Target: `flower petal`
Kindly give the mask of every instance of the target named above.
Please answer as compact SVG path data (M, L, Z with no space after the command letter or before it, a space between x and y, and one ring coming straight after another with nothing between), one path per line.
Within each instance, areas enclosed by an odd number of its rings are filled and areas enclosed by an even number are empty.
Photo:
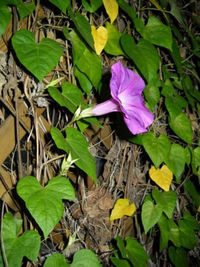
M122 99L127 97L130 95L141 95L142 92L145 86L145 84L143 80L138 74L133 71L126 68L122 65L120 61L111 66L112 75L110 83L111 94L113 98L117 101L119 101L119 95L121 96L120 98Z
M92 114L95 116L98 116L113 112L119 112L121 111L119 106L118 103L116 103L113 99L109 99L111 100L108 100L102 103L95 105L92 110Z
M123 106L121 106L121 110L124 114L124 120L128 128L133 134L137 134L147 132L146 128L152 124L154 119L154 117L152 113L148 110L144 104L142 97L138 95L139 96L129 97L124 103L123 101Z

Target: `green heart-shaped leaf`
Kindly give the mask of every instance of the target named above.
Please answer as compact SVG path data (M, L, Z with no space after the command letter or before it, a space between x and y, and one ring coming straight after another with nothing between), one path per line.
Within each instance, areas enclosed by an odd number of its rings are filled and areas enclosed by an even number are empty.
M102 63L99 57L93 52L89 49L76 33L75 31L71 31L70 33L70 37L72 42L72 48L74 65L76 66L81 73L85 74L87 78L88 78L95 88L98 88L98 86L100 82L102 74ZM80 74L76 77L80 78ZM85 92L88 93L88 90ZM82 82L81 87L83 84Z
M72 160L78 159L75 163L78 167L84 171L96 182L96 167L94 159L88 150L88 143L83 135L77 130L71 127L67 127L66 130L67 138L65 139L61 132L56 128L52 128L51 130L51 134L54 141L57 147L67 152L67 153L71 152L72 158Z
M161 192L157 190L153 190L152 193L154 200L155 198L156 203L162 207L162 209L164 212L168 217L168 218L172 218L172 215L176 205L176 199L177 201L176 193L172 191L166 192Z
M146 234L149 230L151 228L158 222L162 214L162 209L160 205L153 206L155 205L150 201L149 200L145 202L142 207L142 221L144 228Z
M158 53L156 49L149 41L142 39L141 38L136 46L134 39L129 35L127 34L122 35L122 36L120 40L121 42L122 48L127 55L131 58L137 67L141 72L148 82L149 83L154 80L158 79L157 71L158 73L160 59Z
M177 144L172 144L170 150L166 159L165 158L165 162L168 167L173 173L176 177L177 178L177 182L180 182L180 177L182 174L184 170L185 166L185 151L183 147L181 145Z
M22 262L23 257L27 257L29 259L33 261L37 261L37 256L39 252L40 246L40 238L39 234L35 231L31 230L29 230L25 232L20 236L18 236L20 232L22 225L22 220L14 217L11 213L6 213L4 216L3 223L2 234L5 252L9 267L20 267Z
M185 113L180 113L179 115L172 119L173 118L170 118L169 123L170 128L183 140L189 144L193 143L192 142L192 135L193 135L191 123L190 119L189 119Z
M53 254L47 258L44 264L44 267L57 267L61 266L64 267L68 267L70 266L67 262L63 254L57 253L55 253Z
M101 267L102 265L100 264L98 259L95 253L92 251L88 249L82 249L75 253L74 258L73 256L73 261L71 265L71 267L75 267L79 266L86 267L90 266L97 267Z
M86 10L92 13L96 11L102 4L102 0L92 0L88 1L91 3L89 4L87 0L82 0L82 4Z
M40 81L55 67L58 62L61 55L62 55L63 51L61 47L57 42L53 40L48 38L44 38L39 44L35 43L35 39L34 34L26 30L21 30L16 32L12 39L12 44L18 58L23 65Z
M143 135L142 139L142 143L146 151L153 162L156 168L158 168L161 163L165 160L170 150L170 147L171 145L169 140L168 137L162 134L157 138L155 137L154 133L150 132L148 133Z
M65 14L66 14L66 10L70 3L70 0L48 0L55 5L57 7Z
M1 20L0 27L0 35L2 35L7 27L9 23L11 16L9 8L6 6L1 6L0 9L0 16Z
M71 200L75 200L75 194L74 189L71 184L66 178L62 177L58 177L52 178L49 182L46 187L42 187L36 179L35 177L31 176L27 176L19 180L17 187L17 192L20 197L24 200L27 208L44 233L44 237L47 238L48 234L50 233L61 218L63 214L64 208L62 201L62 199Z
M143 38L149 41L153 44L159 45L169 49L172 50L172 37L171 28L162 23L158 18L151 16L153 17L149 17L147 25L145 26L143 31L142 34Z

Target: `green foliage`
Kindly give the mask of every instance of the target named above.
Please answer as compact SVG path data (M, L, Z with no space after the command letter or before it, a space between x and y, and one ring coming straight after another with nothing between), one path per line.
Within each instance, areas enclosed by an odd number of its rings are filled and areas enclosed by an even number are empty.
M96 11L102 4L102 0L89 0L89 2L88 4L88 0L82 0L82 3L85 9L90 12L92 13Z
M167 158L166 157L165 162L169 168L173 173L176 177L178 182L180 182L180 178L184 170L185 166L185 151L183 147L181 145L177 144L172 144Z
M102 72L101 67L101 61L99 57L93 52L89 49L87 47L85 44L75 32L76 31L71 31L70 34L72 45L73 58L74 64L80 72L84 74L89 80L93 85L96 89L97 88L101 79ZM76 78L80 79L80 75ZM82 80L81 84L82 86L83 82ZM88 93L88 88L86 92ZM84 87L81 88L84 90Z
M161 192L157 190L153 190L152 193L152 195L157 204L161 206L162 207L162 211L166 214L168 218L172 218L173 212L174 211L177 199L176 193L172 191L166 192Z
M162 214L162 207L159 205L154 205L153 202L149 201L144 202L143 206L142 207L142 221L145 232L146 233L158 222Z
M43 38L39 44L35 43L35 37L32 32L25 30L21 30L16 32L12 39L12 44L18 58L25 67L40 81L55 67L58 62L61 55L62 55L63 51L60 45L55 41L51 39L47 38ZM22 48L23 45L23 50Z
M21 236L20 233L22 226L22 220L14 217L11 213L6 213L4 216L3 220L2 235L2 247L4 247L4 251L5 255L3 257L5 261L4 263L8 262L7 263L7 266L12 267L20 267L23 259L23 257L27 257L29 260L36 261L39 252L40 246L40 242L41 242L39 234L36 231L30 230L25 231Z
M122 35L117 29L114 25L108 22L106 22L106 28L108 32L108 39L106 45L104 49L106 53L117 56L120 55L124 55L123 51L122 51L120 43L120 39Z
M128 267L134 265L132 266L137 266L141 267L143 266L147 266L147 263L146 263L149 258L149 257L143 248L137 241L130 237L127 237L124 242L120 236L118 236L116 240L117 240L117 244L118 250L116 256L111 258L112 263L117 267L124 267L122 266Z
M29 2L25 3L21 0L5 0L3 1L4 3L2 4L7 5L12 5L16 6L17 10L19 14L20 20L21 20L25 17L32 13L34 11L35 7L35 6L34 2Z
M72 264L69 266L74 267L80 266L85 267L91 266L94 267L101 267L102 265L100 264L98 259L94 252L88 249L83 249L81 250L80 250L74 255Z
M155 166L157 169L160 165L160 164L166 160L170 151L171 144L167 136L162 134L157 138L156 137L153 132L149 132L149 133L144 134L142 138L142 143L145 149Z
M94 43L93 38L91 32L91 27L89 23L85 17L82 14L78 13L77 12L76 16L73 16L72 19L76 27L76 28L82 37L93 50L94 48Z
M142 34L143 38L149 41L153 44L167 48L170 50L172 50L172 35L170 27L169 27L165 25L157 18L153 16L151 16L150 18L149 16L148 22L144 29L143 30Z
M74 128L68 127L66 129L66 134L67 138L64 138L61 132L56 128L52 128L51 131L51 135L57 147L67 152L67 153L71 152L72 160L77 160L75 163L78 167L84 171L96 182L96 168L94 159L88 150L88 144L86 140L82 134Z
M187 180L185 184L184 185L185 190L187 194L190 194L188 195L192 198L197 209L200 207L200 197L199 193L195 187L195 186L191 180Z
M0 35L2 35L7 27L9 23L11 17L9 8L8 7L3 5L4 6L0 6L0 15L2 22L0 24Z
M64 13L66 13L66 10L70 3L70 0L48 0L57 7Z
M78 87L73 84L66 82L62 84L62 94L57 88L53 87L49 87L48 90L48 91L50 95L60 106L65 107L70 111L73 113L75 112L82 102L82 93L78 88Z
M17 187L17 192L19 196L23 199L25 203L27 208L43 232L46 239L49 233L50 233L61 218L63 214L64 208L62 201L62 199L71 200L75 200L75 193L73 188L70 182L66 178L62 177L58 177L52 178L46 186L47 187L42 187L34 176L27 176L19 180Z
M188 118L185 113L180 113L179 115L169 121L169 125L174 132L183 140L187 143L190 144L191 144L192 140L192 132L191 123L189 119Z
M41 8L45 2L47 10L50 3L57 7L54 28L55 36L62 39L64 50L54 39L44 38L38 43L34 40L40 40L40 31L47 35L46 27L38 14L38 5L35 10L35 1L5 0L0 3L0 36L4 33L12 18L12 22L19 21L29 15L29 29L33 31L21 30L12 33L12 47L16 57L29 72L30 78L37 77L36 87L59 62L60 57L64 54L69 69L64 70L61 77L65 76L67 81L61 84L61 90L53 86L46 86L49 94L60 106L65 108L74 115L78 108L86 108L94 101L90 97L94 95L93 87L104 95L104 80L102 76L118 57L139 72L146 83L144 94L148 108L155 114L155 121L149 132L129 138L131 142L143 147L142 160L149 160L145 166L155 165L158 169L162 163L166 164L176 178L171 187L175 191L163 192L156 189L147 188L152 191L138 208L138 213L142 220L144 231L141 236L152 234L160 237L160 253L167 247L169 258L175 267L189 266L187 250L192 250L197 244L196 231L200 231L200 226L193 215L200 209L199 183L200 179L200 144L199 139L200 133L198 128L200 107L199 76L198 72L200 53L200 43L198 35L199 23L193 14L189 24L178 1L167 0L145 2L148 11L142 8L142 2L133 1L117 0L121 14L113 25L104 17L106 13L102 0L84 0L80 1L58 0L40 1ZM62 217L64 208L63 200L75 200L75 191L66 177L56 177L51 179L44 188L35 177L27 176L19 180L17 187L17 193L24 200L26 207L46 238ZM10 212L4 215L2 230L3 245L0 257L0 265L6 264L10 266L21 266L24 256L31 261L36 261L39 252L40 242L39 234L35 231L26 231L20 235L23 221L13 217ZM73 117L67 126L60 124L66 131L66 138L58 128L51 128L51 136L57 147L72 156L72 162L97 182L95 161L88 149L89 144L84 136L84 131L91 123L101 127L96 118L87 118L77 121ZM124 240L117 236L117 250L111 260L114 266L120 267L133 266L147 266L148 256L141 245L135 240L129 237ZM91 32L91 25L99 26L104 24L108 32L108 39L104 50L100 56L95 53L94 42ZM97 257L92 251L84 249L75 253L71 266L101 266ZM55 253L48 257L43 266L70 266L62 254ZM181 198L188 200L187 211L192 210L191 214L185 212L179 202ZM176 202L181 208L175 217ZM160 231L150 231L157 224ZM66 46L72 52L72 56L66 53ZM196 0L188 8L196 4ZM20 86L23 98L24 93ZM79 130L72 128L78 126ZM9 45L9 40L4 39ZM24 100L28 102L33 99Z
M168 250L168 252L170 259L174 265L176 267L187 267L188 265L187 252L182 248L176 248L172 246L170 246Z
M125 34L120 38L121 42L122 48L127 56L131 58L132 59L134 63L143 75L149 84L152 80L157 80L157 70L158 72L160 58L159 57L156 49L149 41L142 39L141 38L136 46L134 39L130 36L131 35Z
M55 253L53 254L47 258L44 264L44 267L66 267L70 266L66 261L65 257L63 257L65 256L59 253Z

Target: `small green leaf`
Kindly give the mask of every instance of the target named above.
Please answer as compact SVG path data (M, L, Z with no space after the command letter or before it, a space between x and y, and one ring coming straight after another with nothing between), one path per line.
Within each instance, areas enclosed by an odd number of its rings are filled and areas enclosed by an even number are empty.
M83 91L84 91L89 97L91 92L92 86L92 85L86 74L82 73L75 65L74 68L74 74L75 76L78 80Z
M137 18L137 14L133 7L134 6L131 6L123 0L117 0L118 3L120 7L132 20L134 24L137 31L141 34L143 32L144 28L144 24L142 20Z
M193 216L186 212L184 212L183 216L185 224L186 222L188 226L189 225L191 229L196 230L200 230L200 225L197 221Z
M25 203L27 208L33 217L40 227L44 234L44 236L46 239L49 233L50 233L61 218L63 214L64 208L62 201L62 199L71 200L75 200L75 194L74 189L71 184L66 178L62 177L58 177L52 178L49 182L46 187L42 187L34 176L27 176L19 180L17 187L17 192L19 196L23 199Z
M86 75L95 88L98 88L98 86L100 82L102 74L101 64L101 60L100 59L94 52L90 51L79 37L74 31L71 31L70 36L71 36L72 46L73 58L75 66L77 67L79 71Z
M187 252L182 248L176 248L172 246L170 246L168 250L168 252L170 259L174 265L176 267L188 267L189 265L188 266L188 261Z
M124 53L121 48L120 41L121 35L122 35L117 29L114 25L108 22L106 22L106 28L108 32L108 39L105 47L104 48L105 52L112 55L116 56L120 55L124 55Z
M163 211L168 217L168 218L172 218L173 212L175 208L176 204L177 197L175 192L171 191L167 192L161 192L157 190L153 190L152 193L153 197L155 200L157 204L161 206Z
M162 213L162 215L159 220L158 223L158 225L160 229L160 252L165 248L166 248L168 243L169 237L169 226L167 218Z
M190 144L191 144L192 140L192 131L191 122L190 120L185 113L180 113L179 115L172 119L172 117L169 121L169 125L172 130L183 140L187 143Z
M179 228L180 240L181 246L182 246L189 249L193 249L196 244L196 239L194 231L191 227L189 222L184 220L180 220L182 221L179 221Z
M21 30L16 32L12 39L12 44L18 58L23 65L40 81L55 67L59 60L59 59L63 52L61 46L57 42L53 40L48 38L44 38L39 44L35 43L35 37L32 32L25 30Z
M59 253L55 253L53 254L47 258L44 264L44 267L68 267L71 266L67 263L65 258L64 255L63 255Z
M34 2L29 2L25 3L22 1L18 1L17 6L17 10L19 14L20 18L21 21L24 17L25 17L29 15L34 11L35 7L35 6Z
M178 95L174 95L174 94L171 96L166 96L165 99L165 104L167 109L169 113L171 118L175 118L177 116L181 113L183 108L187 108L188 104L186 100L182 97Z
M75 17L72 18L73 21L78 31L83 38L88 44L93 50L94 48L94 41L91 32L91 27L88 21L82 14L78 13L77 13Z
M119 248L122 258L126 258L127 256L126 249L125 248L123 239L119 236L118 235L116 239L117 243L117 247Z
M130 259L131 263L135 266L142 267L147 265L146 261L150 258L149 257L143 247L135 240L130 237L127 237L126 240L126 249L128 256L127 258Z
M180 236L179 229L175 222L171 219L169 219L168 222L169 236L169 240L171 240L173 242L175 246L179 247L181 246L180 241Z
M67 153L71 152L72 160L78 159L75 163L78 167L84 171L96 182L96 167L94 159L88 150L88 144L85 138L79 131L74 128L68 127L67 129L66 127L66 132L67 138L65 139L61 133L57 128L52 128L51 130L51 134L54 141L57 147L67 152Z
M101 62L99 57L98 57L93 53L92 53L87 49L86 49L83 54L82 56L76 64L80 71L81 71L86 74L86 75L89 79L95 88L98 88L99 83L101 79L101 73L102 75L101 68Z
M156 49L149 41L142 39L141 38L137 45L136 45L134 40L130 35L126 34L123 34L120 40L121 42L122 48L127 55L131 58L137 67L141 72L148 82L149 83L154 80L157 80L157 74L159 67L160 57L159 59L158 53Z
M183 147L181 145L177 144L172 144L167 158L166 157L165 162L168 167L173 173L176 177L178 182L179 180L180 182L180 177L182 174L184 170L185 166L185 151Z
M8 7L3 5L1 6L0 7L0 16L1 20L0 25L0 35L2 35L6 29L10 21L11 17L10 11Z
M25 232L20 236L19 236L22 225L22 220L20 219L15 218L11 213L6 213L4 216L3 222L2 235L5 252L9 267L19 267L21 266L23 257L27 257L29 260L36 261L39 252L40 246L40 242L41 242L39 234L35 231L31 230L29 230Z
M72 264L69 266L74 267L79 267L77 266L86 267L90 267L88 266L97 267L101 267L102 265L100 264L98 259L95 253L88 249L82 249L75 253Z
M195 205L197 209L200 207L200 195L196 188L194 184L191 180L187 180L184 185L184 188L189 195L192 199L193 200Z
M149 230L151 228L158 222L162 214L162 208L158 205L154 206L154 205L151 201L147 201L143 204L142 209L142 221L144 228L146 234Z
M198 172L198 167L200 167L200 147L196 147L196 148L192 150L192 164L191 164L192 166L192 170L194 174L197 174Z
M161 163L166 159L168 154L170 150L171 145L169 140L168 137L162 134L157 138L155 136L153 132L149 132L149 133L143 135L142 139L142 143L146 151L153 162L156 168L158 168Z
M144 29L143 30L142 34L143 38L149 41L153 44L167 48L170 50L172 50L172 35L170 27L169 27L165 25L157 18L153 16L151 16L150 18L149 16L148 22Z
M111 262L115 265L113 266L120 267L131 267L131 266L128 262L128 260L115 258L113 257L111 257Z
M35 8L35 6L34 2L29 2L25 3L21 0L4 0L4 5L15 5L19 14L20 18L20 20L21 20L28 15L32 13Z
M166 97L173 97L176 93L172 83L170 80L171 79L166 78L166 80L164 84L162 89L161 94Z
M154 109L158 102L160 98L160 93L159 89L156 85L151 83L152 84L149 84L145 87L144 92L145 97L152 111Z
M191 162L191 152L189 147L185 147L185 159L187 166L189 166Z
M71 111L73 114L82 102L82 93L78 88L78 87L73 84L69 83L70 82L66 82L62 84L62 94L57 88L53 87L49 87L48 90L48 91L50 95L60 106L65 107Z
M62 11L65 15L66 14L66 10L69 5L70 1L71 0L49 0L49 1Z
M89 5L88 0L82 0L82 3L85 9L91 13L95 12L102 4L102 0L89 0L90 4Z

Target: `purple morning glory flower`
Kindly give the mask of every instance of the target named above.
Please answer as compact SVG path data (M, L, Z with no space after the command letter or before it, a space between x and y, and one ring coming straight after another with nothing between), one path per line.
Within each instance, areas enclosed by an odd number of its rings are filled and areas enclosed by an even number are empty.
M142 96L142 92L145 86L143 79L135 72L123 66L120 61L111 66L112 77L110 81L111 99L104 102L96 105L90 109L93 116L98 116L113 112L123 112L124 120L128 128L133 134L137 134L147 132L146 128L152 124L154 119L153 115L146 107ZM85 109L82 114L84 118L84 113L87 117L87 112Z

